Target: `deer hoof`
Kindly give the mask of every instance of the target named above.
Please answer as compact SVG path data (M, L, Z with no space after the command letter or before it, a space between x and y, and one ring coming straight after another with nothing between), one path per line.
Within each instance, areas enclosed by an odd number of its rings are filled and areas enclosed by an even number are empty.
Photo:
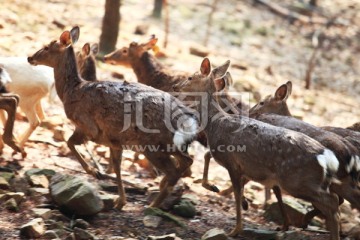
M210 190L214 192L219 193L220 191L218 187L214 185L211 185L210 188Z
M126 203L127 202L122 201L120 198L120 197L116 199L115 203L114 208L118 210L122 210L122 209Z

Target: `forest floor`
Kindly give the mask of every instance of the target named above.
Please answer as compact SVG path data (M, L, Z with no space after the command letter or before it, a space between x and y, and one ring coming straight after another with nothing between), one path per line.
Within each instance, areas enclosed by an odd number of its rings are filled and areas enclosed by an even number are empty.
M343 9L343 13L337 18L345 25L336 25L322 31L325 41L319 51L312 77L311 89L306 91L304 79L309 59L313 51L311 38L315 30L321 30L324 26L296 22L292 24L288 19L275 14L262 5L255 5L249 0L240 0L219 1L214 14L207 49L210 53L209 57L216 66L229 58L232 62L231 72L234 79L234 89L241 92L251 105L255 103L253 94L258 93L262 96L273 94L277 86L289 80L293 82L293 92L288 101L291 111L297 116L308 122L320 126L327 125L345 127L360 121L360 42L360 6L356 5L356 1L324 0L320 2L321 7L316 14L329 20ZM67 1L63 0L2 0L0 11L0 56L27 56L32 54L50 41L58 38L63 30L54 21L64 24L66 30L77 24L82 28L78 48L86 42L98 42L104 10L104 1L92 0ZM164 222L156 229L143 227L143 211L147 204L145 195L128 194L128 203L121 212L113 210L99 214L88 220L91 225L91 232L101 239L145 239L149 235L160 235L174 233L183 239L199 239L207 230L217 227L229 231L235 224L234 199L219 196L202 188L198 180L202 175L204 149L199 149L195 143L190 151L194 157L193 176L182 180L187 187L187 193L195 194L200 203L196 206L198 215L192 219L182 219L187 225L186 230L169 222ZM146 40L151 33L159 37L159 49L167 55L162 61L174 69L192 72L199 70L201 58L190 54L189 47L203 47L211 1L203 0L181 0L169 4L170 20L170 34L167 48L162 47L164 36L164 22L151 17L153 0L140 1L124 0L121 7L122 19L117 47L127 46L133 39ZM50 168L58 172L81 175L91 182L98 182L93 178L86 175L81 166L69 152L65 142L59 142L53 139L54 132L49 126L48 122L60 125L68 132L75 128L66 118L60 100L50 103L45 98L43 104L47 117L46 123L36 129L26 146L27 157L23 161L19 155L12 156L10 149L6 147L0 161L0 166L14 166L20 175L30 168ZM252 202L249 210L243 211L244 227L272 230L277 228L278 224L266 221L263 215L264 188L252 182L246 186L245 194ZM37 204L29 200L22 204L18 213L11 213L0 207L0 239L17 239L19 235L19 227L32 218L31 209ZM151 179L140 167L131 168L131 161L124 161L124 179L151 186L158 183L159 179ZM128 81L137 81L131 69L113 66L98 62L98 79L109 78L114 71L123 74ZM226 188L230 183L226 170L212 161L210 168L209 179L222 189ZM315 240L327 239L328 235L317 231L305 231L291 227ZM136 26L145 24L149 27L146 36L134 35ZM17 121L15 125L15 134L21 134L28 125L26 121ZM299 1L272 1L287 7L297 5ZM352 221L360 223L359 211L352 210ZM350 220L348 215L342 218L343 229ZM246 239L239 236L232 239ZM90 143L88 147L97 147Z

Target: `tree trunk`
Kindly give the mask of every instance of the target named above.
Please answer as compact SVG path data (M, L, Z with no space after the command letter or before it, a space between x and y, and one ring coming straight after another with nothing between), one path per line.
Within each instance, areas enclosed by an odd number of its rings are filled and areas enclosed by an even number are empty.
M115 50L115 48L117 41L119 29L119 24L121 19L120 12L120 8L121 0L106 0L105 7L105 13L103 19L102 26L102 30L100 38L99 46L100 52L100 56L111 52Z
M163 5L163 0L154 0L154 7L152 16L156 18L161 18L161 16Z

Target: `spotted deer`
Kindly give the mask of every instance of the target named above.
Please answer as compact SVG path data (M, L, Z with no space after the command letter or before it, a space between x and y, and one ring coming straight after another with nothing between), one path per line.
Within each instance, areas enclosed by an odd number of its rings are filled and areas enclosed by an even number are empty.
M198 127L198 123L191 110L169 94L138 83L102 81L86 81L79 76L73 44L77 42L80 31L79 27L75 27L68 31L63 31L58 41L54 40L27 59L31 65L45 65L54 69L56 91L63 104L67 116L75 125L75 130L67 142L68 146L87 173L99 178L107 176L90 166L74 147L89 140L110 147L112 161L114 165L117 180L119 197L116 203L116 208L121 209L126 203L126 198L121 178L121 157L124 146L144 146L142 153L151 160L153 165L165 174L160 184L160 192L150 206L157 208L170 192L184 171L192 164L192 160L185 152L181 151L192 139L196 134ZM171 110L177 113L167 118L167 105L170 101ZM172 161L172 157L176 158L177 164ZM148 146L157 146L155 150ZM167 149L167 145L172 147Z
M323 145L333 151L339 160L339 169L337 173L337 177L341 183L331 186L332 191L349 201L352 205L354 207L360 210L360 195L359 180L358 180L360 169L359 148L355 148L356 140L352 141L348 136L344 138L335 133L340 133L339 129L335 130L332 127L333 132L326 131L332 129L328 127L320 128L304 122L292 117L286 102L292 91L292 86L291 82L288 82L280 86L276 91L274 95L270 95L250 109L250 116L267 123L277 126L281 126L285 128L300 132L318 141Z
M19 144L15 138L13 134L13 129L15 120L16 110L20 99L18 95L14 94L9 94L6 89L5 85L11 81L10 76L4 68L0 66L0 109L7 111L7 119L5 123L3 135L0 139L0 151L1 153L4 147L4 143L11 147L15 152L21 152L22 157L26 157L26 153L23 148L19 146Z
M230 61L212 70L209 59L205 58L200 67L200 72L196 73L179 87L182 92L204 92L208 99L207 104L200 104L196 106L197 111L207 113L207 124L204 129L213 158L228 170L233 187L236 201L236 225L229 235L233 236L242 232L241 209L240 205L243 194L243 187L245 179L259 182L269 188L276 186L293 196L309 201L324 214L330 233L330 240L339 240L338 206L339 202L337 195L332 193L328 189L330 184L334 184L334 175L337 171L339 163L334 153L315 140L301 133L278 127L243 116L226 114L215 101L214 94L224 87L223 78L229 67ZM246 151L226 151L218 146L246 146Z

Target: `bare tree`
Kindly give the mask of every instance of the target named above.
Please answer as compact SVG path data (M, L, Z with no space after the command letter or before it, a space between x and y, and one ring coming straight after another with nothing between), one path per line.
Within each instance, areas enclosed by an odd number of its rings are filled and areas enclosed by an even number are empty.
M120 10L121 0L106 0L105 5L105 13L103 19L102 26L102 30L99 43L100 53L99 55L101 56L107 53L114 51L115 49L116 44L118 36L119 28L119 24L121 19Z
M163 0L154 0L154 7L152 16L156 18L161 18L161 16L163 5Z

